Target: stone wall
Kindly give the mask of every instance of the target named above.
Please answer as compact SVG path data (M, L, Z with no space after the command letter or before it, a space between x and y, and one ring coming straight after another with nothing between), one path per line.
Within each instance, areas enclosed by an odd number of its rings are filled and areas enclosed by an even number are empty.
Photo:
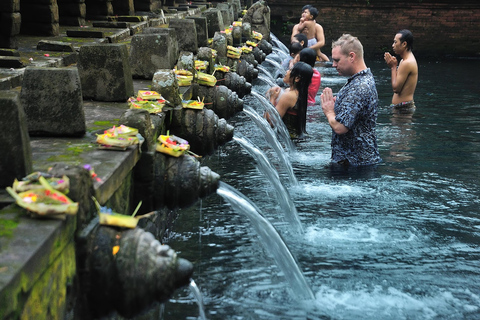
M412 31L415 39L414 46L414 52L419 56L480 56L480 2L475 0L407 0L403 1L391 0L320 0L313 4L320 11L316 21L323 26L327 43L322 51L330 54L331 42L336 39L344 33L350 33L358 37L363 44L367 55L379 55L391 47L394 35L399 30L405 28ZM305 1L270 0L269 5L271 9L272 25L272 31L283 41L287 43L293 24L298 22L303 5L313 3Z

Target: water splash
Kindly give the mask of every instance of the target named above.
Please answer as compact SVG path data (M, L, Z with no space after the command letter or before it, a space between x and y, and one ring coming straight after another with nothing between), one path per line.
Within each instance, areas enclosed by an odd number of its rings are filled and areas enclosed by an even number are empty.
M242 194L235 189L224 182L220 182L217 193L225 199L237 212L242 214L249 218L253 227L261 239L261 242L265 248L274 258L277 264L283 272L291 288L295 298L299 300L314 300L314 295L304 276L287 246L271 223L262 216L257 206Z
M279 142L273 130L268 122L256 112L251 108L247 106L243 110L257 125L264 133L267 140L276 152L278 156L280 161L284 167L287 171L290 181L293 186L297 186L298 182L293 171L291 163Z
M285 215L286 220L288 221L294 232L298 234L303 233L303 229L295 206L288 191L280 181L278 174L264 154L247 139L243 137L234 137L233 139L237 142L256 160L259 169L267 178L275 189L278 201Z
M202 294L201 293L198 287L193 279L191 279L189 286L190 291L192 292L196 299L199 310L199 316L201 320L207 320L204 309L203 300Z

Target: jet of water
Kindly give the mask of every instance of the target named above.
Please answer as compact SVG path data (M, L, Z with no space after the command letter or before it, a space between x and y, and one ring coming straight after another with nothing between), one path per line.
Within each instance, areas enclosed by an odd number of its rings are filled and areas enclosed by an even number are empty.
M277 231L269 221L263 217L257 206L237 190L224 182L220 182L217 193L225 199L233 208L237 212L246 216L250 221L254 229L261 239L260 243L265 246L265 250L271 253L277 264L283 272L291 288L295 298L302 300L310 300L314 301L314 295L298 265L290 251Z
M250 107L245 106L243 111L255 122L260 129L264 132L266 139L275 150L281 162L287 171L292 185L297 186L298 182L293 171L292 165L283 149L278 140L273 130L268 122Z
M271 41L276 47L280 49L287 54L289 54L289 50L276 36L272 33L270 33L270 37Z
M286 149L290 153L294 151L295 147L291 139L287 128L282 119L275 108L268 99L257 92L252 90L251 94L259 100L269 114L270 118L277 132L285 144Z
M278 201L285 215L286 220L287 220L295 233L299 234L303 234L303 228L299 218L298 213L294 204L288 191L279 179L278 173L271 164L263 152L256 147L246 137L234 137L234 140L240 144L256 161L258 166L257 167L267 178L275 189Z
M274 79L270 77L270 78L262 74L259 74L257 78L259 80L261 80L268 84L270 88L271 87L277 86L277 84L271 79Z
M201 293L198 287L193 279L191 279L189 286L190 291L192 292L196 299L199 310L199 316L201 320L207 320L204 309L203 300L202 294Z

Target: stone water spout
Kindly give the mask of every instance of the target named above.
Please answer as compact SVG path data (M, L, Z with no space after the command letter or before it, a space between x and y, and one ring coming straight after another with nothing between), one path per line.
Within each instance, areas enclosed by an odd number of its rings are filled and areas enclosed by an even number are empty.
M85 306L84 313L81 318L87 319L104 316L114 311L125 317L133 317L155 302L164 302L171 296L176 289L189 284L193 269L193 265L188 261L177 256L176 252L167 245L163 245L150 233L140 228L129 229L98 225L97 219L91 222L83 231L78 238L78 267L80 278L80 285L85 295Z
M216 192L220 178L218 174L212 171L207 167L200 166L200 162L196 160L193 156L187 155L181 156L177 158L158 153L155 159L155 174L154 189L156 205L157 208L165 206L171 209L187 207L195 203L199 199Z
M195 153L201 155L207 155L213 153L217 147L229 141L233 138L234 127L228 124L225 119L219 118L213 110L205 108L203 110L185 109L174 109L170 120L167 116L167 126L172 133L185 139L190 142L190 150Z
M197 97L204 101L206 108L213 110L217 114L219 118L225 118L227 119L233 116L237 113L243 110L243 100L238 97L237 93L231 90L224 85L220 85L212 87L208 86L200 85L195 87L194 88L192 96Z
M251 64L246 61L246 60L243 59L238 61L236 72L240 75L244 77L249 82L251 82L258 77L258 70Z
M229 89L237 93L240 98L242 98L247 94L251 93L252 84L246 81L245 77L241 76L234 72L228 72L216 71L214 75L217 79L217 85L225 85Z

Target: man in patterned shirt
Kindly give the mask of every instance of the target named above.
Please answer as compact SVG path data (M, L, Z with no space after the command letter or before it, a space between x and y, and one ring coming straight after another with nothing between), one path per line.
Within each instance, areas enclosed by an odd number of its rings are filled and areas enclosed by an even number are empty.
M358 39L348 34L345 34L332 44L332 55L333 65L341 75L350 77L347 82L335 98L330 88L325 88L321 96L322 108L332 130L332 161L339 164L355 166L371 165L381 162L376 139L375 129L377 116L378 96L373 75L364 62L362 45Z

